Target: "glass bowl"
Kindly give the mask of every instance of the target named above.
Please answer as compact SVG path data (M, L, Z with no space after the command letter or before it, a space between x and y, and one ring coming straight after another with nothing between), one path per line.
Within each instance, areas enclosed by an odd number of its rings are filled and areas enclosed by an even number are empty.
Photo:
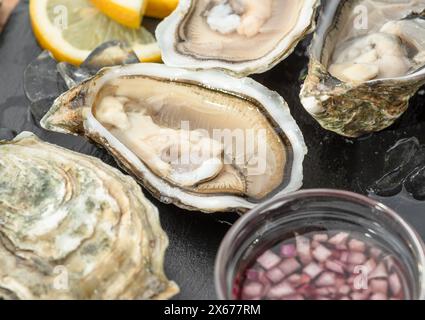
M408 288L406 294L406 299L419 300L425 300L425 281L424 277L425 255L424 244L414 229L395 212L386 206L367 197L350 192L324 189L318 190L306 190L273 199L258 206L239 219L233 226L225 237L220 247L215 264L215 283L218 299L229 300L235 299L233 291L236 277L240 271L247 267L247 257L252 256L255 250L265 250L269 247L262 246L262 240L267 239L267 243L280 238L284 235L297 233L302 234L319 230L342 230L359 232L372 239L402 263Z

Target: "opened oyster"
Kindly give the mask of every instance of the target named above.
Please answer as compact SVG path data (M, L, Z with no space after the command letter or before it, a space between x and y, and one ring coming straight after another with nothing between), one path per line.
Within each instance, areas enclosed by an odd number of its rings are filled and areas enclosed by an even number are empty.
M169 298L179 291L173 282L168 281L163 271L164 252L168 244L168 239L160 225L157 209L145 198L135 181L97 159L75 153L41 141L31 133L22 133L12 141L0 141L0 299L154 299Z
M371 132L381 130L391 125L407 109L409 99L425 82L425 20L422 14L425 9L425 0L352 0L348 1L327 1L323 9L323 14L319 20L317 30L311 46L309 72L301 93L302 104L319 122L323 127L349 137L355 137Z
M202 69L216 68L225 69L239 76L265 72L287 57L303 37L312 31L314 24L315 13L319 0L288 1L284 0L181 0L178 7L172 15L167 18L158 26L156 34L162 53L162 58L167 65L187 68Z
M250 208L267 197L280 193L294 191L302 186L302 164L306 149L302 135L282 97L250 79L237 79L216 71L193 72L157 64L136 64L127 66L105 69L93 78L72 89L58 98L51 109L41 121L41 125L48 130L76 134L84 134L106 148L126 170L136 176L147 189L161 201L175 204L184 208L208 212L227 211L243 211Z

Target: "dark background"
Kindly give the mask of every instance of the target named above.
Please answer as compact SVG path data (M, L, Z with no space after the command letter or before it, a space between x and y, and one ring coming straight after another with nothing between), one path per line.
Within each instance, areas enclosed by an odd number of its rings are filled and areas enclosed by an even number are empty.
M289 58L270 71L253 77L272 90L279 92L289 104L292 113L303 132L309 151L304 163L304 188L332 188L350 190L367 195L372 183L382 176L385 152L402 138L416 137L424 144L425 120L425 95L418 95L412 99L409 111L393 126L385 131L357 139L347 139L322 129L305 111L300 104L298 96L308 60L304 54L308 41L304 41ZM159 208L162 224L170 239L170 244L165 265L166 272L170 279L174 280L181 286L181 292L177 299L216 299L213 280L213 270L215 255L222 239L232 223L238 218L234 214L224 215L210 215L185 211L171 205L165 205L148 196L151 201ZM23 86L23 73L26 66L38 56L42 51L37 44L31 29L28 14L28 0L23 0L12 15L8 25L0 36L0 127L7 128L20 132L25 130L35 132L41 139L81 152L97 156L108 162L113 164L111 158L103 151L82 138L48 132L41 129L31 116ZM404 195L381 200L395 209L403 216L425 237L425 205Z

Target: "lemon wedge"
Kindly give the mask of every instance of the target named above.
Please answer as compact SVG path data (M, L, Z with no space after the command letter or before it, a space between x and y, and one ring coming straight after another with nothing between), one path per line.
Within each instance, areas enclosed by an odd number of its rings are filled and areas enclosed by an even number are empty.
M168 16L174 11L178 4L179 0L148 0L145 15L151 17L162 19Z
M142 19L146 9L147 4L147 0L90 0L100 11L115 21L123 25L128 27L138 29L141 25Z
M174 11L178 4L179 0L90 0L100 11L115 21L130 28L138 28L141 24L144 15L150 17L162 19L168 16Z
M120 40L125 41L130 44L141 61L150 62L160 61L160 50L152 34L142 27L138 29L134 29L128 28L110 19L99 11L89 0L30 0L30 16L34 33L40 45L45 49L51 51L57 60L64 61L77 65L81 64L96 47L105 42L113 40Z

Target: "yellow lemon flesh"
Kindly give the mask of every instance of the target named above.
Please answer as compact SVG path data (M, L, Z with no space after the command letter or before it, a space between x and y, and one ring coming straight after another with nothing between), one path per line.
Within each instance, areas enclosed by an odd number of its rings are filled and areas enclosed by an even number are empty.
M178 4L179 0L148 0L145 15L147 16L161 19L166 17L172 13L174 11Z
M105 42L113 40L120 40L125 41L130 44L141 61L152 62L160 61L160 51L155 39L151 33L142 27L138 29L134 29L128 28L110 19L93 6L89 0L30 0L30 16L35 36L42 47L51 52L57 60L64 61L77 65L81 64L96 47Z
M103 13L115 21L123 25L128 27L138 29L141 25L142 19L146 9L147 0L90 0L94 6L95 6Z

